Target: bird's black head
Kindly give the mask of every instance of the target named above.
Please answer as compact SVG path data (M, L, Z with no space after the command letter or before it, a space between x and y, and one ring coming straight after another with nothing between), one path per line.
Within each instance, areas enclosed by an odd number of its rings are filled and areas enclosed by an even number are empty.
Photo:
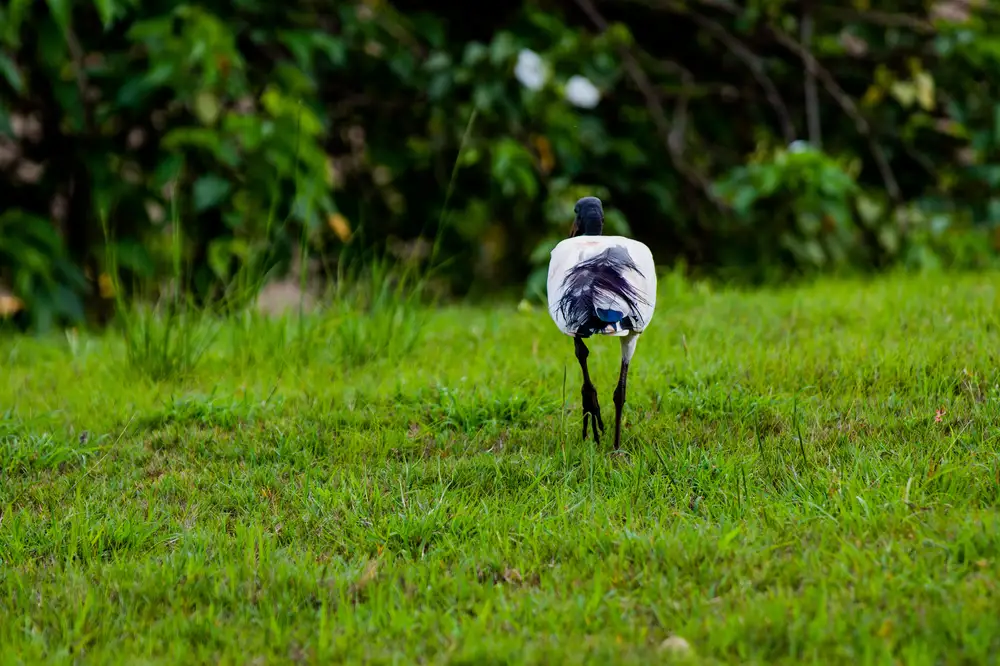
M604 213L601 200L597 197L590 196L581 198L577 201L574 208L575 216L570 236L573 237L581 235L601 235L603 231Z

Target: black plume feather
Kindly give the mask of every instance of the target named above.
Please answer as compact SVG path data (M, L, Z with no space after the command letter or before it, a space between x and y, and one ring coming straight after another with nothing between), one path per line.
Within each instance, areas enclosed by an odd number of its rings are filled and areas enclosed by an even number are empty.
M620 323L622 330L631 330L638 315L638 304L648 304L648 302L623 275L626 270L632 270L644 277L625 247L619 245L608 248L597 255L574 266L567 272L562 284L563 294L558 303L558 310L571 329L577 331L578 336L587 337L607 326L609 322L600 319L595 304L599 297L618 297L623 300L629 309Z

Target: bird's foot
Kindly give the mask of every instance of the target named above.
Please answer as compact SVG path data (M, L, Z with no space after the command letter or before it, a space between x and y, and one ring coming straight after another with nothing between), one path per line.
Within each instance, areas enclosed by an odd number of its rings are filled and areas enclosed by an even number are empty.
M599 406L597 391L595 387L591 384L585 384L582 389L583 427L583 441L587 439L588 420L591 424L595 443L600 444L600 437L598 427L603 434L605 428Z

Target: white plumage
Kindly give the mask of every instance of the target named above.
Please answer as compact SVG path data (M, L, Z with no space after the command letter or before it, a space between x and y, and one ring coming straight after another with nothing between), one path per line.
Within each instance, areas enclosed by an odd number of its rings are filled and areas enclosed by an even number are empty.
M657 286L655 266L651 252L645 244L626 236L578 236L562 240L551 252L547 283L548 312L563 334L576 337L578 333L577 321L572 318L573 308L569 306L585 296L584 291L592 291L593 315L600 317L598 312L615 312L632 317L632 330L640 334L651 321L655 309ZM611 284L612 288L598 288L593 273L604 272L614 283L614 275L618 276L624 285L633 288L635 297L631 298L617 285ZM622 328L620 322L605 322L606 326L592 333L622 337L629 334L629 330ZM580 266L589 267L579 271ZM622 256L620 249L627 254Z
M547 296L550 316L563 333L574 338L574 350L582 372L583 439L587 437L588 423L592 423L595 442L599 442L599 432L605 431L597 391L591 379L588 364L589 351L584 340L594 335L616 336L620 339L622 364L614 393L615 415L614 448L619 450L623 410L626 400L628 371L640 335L650 323L655 309L657 281L653 258L648 246L627 237L603 235L604 215L602 202L597 197L583 197L574 206L575 216L569 238L560 242L551 252L547 283Z

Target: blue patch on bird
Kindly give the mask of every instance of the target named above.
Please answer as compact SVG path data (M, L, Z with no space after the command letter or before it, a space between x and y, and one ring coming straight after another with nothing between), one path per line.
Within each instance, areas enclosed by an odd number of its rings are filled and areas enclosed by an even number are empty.
M624 318L625 314L619 311L607 309L596 308L596 312L599 319L604 322L611 323L616 323L620 321Z

